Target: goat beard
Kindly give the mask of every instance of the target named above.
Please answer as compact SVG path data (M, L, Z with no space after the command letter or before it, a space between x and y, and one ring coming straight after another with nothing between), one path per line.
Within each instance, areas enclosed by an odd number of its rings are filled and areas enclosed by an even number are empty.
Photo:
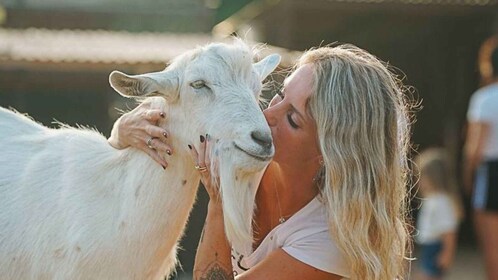
M248 171L235 164L231 153L226 153L218 158L216 170L219 171L219 189L222 202L224 220L225 234L233 249L241 254L248 254L252 252L253 235L252 228L255 205L255 196L265 167L264 163L259 169Z

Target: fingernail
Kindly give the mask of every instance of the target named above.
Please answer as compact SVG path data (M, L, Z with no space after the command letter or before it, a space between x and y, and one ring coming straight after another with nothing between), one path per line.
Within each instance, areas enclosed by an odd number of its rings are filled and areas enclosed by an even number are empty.
M165 118L165 116L163 112L161 112L160 115L162 118Z
M192 147L191 144L190 146L189 144L188 146L191 151Z
M164 170L166 169L166 166L162 165L161 165Z
M202 135L200 135L200 141L202 144L205 140L205 137Z
M169 150L170 149L166 150L166 153L169 155L171 155L171 151Z
M206 134L206 139L207 141L211 140L210 135L208 134Z
M165 138L168 138L168 136L167 132L164 132L162 133Z

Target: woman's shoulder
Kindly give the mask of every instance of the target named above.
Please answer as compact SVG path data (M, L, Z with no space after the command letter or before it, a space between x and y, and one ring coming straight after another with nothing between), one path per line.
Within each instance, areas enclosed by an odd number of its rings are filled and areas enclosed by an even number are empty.
M487 101L496 100L498 103L498 83L494 83L483 87L477 90L471 97L471 103L480 104Z
M303 250L307 250L311 252L317 252L321 251L328 252L333 255L340 255L338 247L335 241L330 233L326 210L322 203L316 198L304 207L297 213L277 228L275 232L276 237L281 241L283 248L298 248Z
M314 234L320 232L328 232L328 222L326 209L324 204L320 201L319 197L315 197L307 204L297 212L281 225L280 231L289 233L289 236L305 236Z
M273 229L265 238L260 245L255 251L244 258L243 265L248 268L254 266L275 250L280 249L293 258L299 261L323 271L346 277L350 275L349 267L344 256L329 232L328 224L325 206L318 198L315 198L286 221Z
M299 212L284 223L277 234L282 238L282 249L288 254L298 260L309 265L324 271L344 276L349 276L349 268L343 255L329 231L329 225L326 210L324 204L317 198L315 198Z

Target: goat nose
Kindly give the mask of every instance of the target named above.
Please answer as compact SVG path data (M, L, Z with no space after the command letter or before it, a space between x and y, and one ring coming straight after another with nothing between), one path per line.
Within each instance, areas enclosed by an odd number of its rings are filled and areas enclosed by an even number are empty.
M256 143L265 148L271 148L272 144L272 138L270 133L265 132L258 130L256 131L252 131L251 133L251 137Z

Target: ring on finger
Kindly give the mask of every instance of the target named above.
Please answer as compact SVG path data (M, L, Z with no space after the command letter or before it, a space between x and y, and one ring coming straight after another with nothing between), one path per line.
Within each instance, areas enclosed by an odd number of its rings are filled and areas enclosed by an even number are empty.
M146 142L147 146L151 149L155 150L155 148L152 144L152 141L158 137L150 137Z
M195 165L195 169L199 171L200 172L205 172L207 171L207 167L205 166L202 167L198 165Z

